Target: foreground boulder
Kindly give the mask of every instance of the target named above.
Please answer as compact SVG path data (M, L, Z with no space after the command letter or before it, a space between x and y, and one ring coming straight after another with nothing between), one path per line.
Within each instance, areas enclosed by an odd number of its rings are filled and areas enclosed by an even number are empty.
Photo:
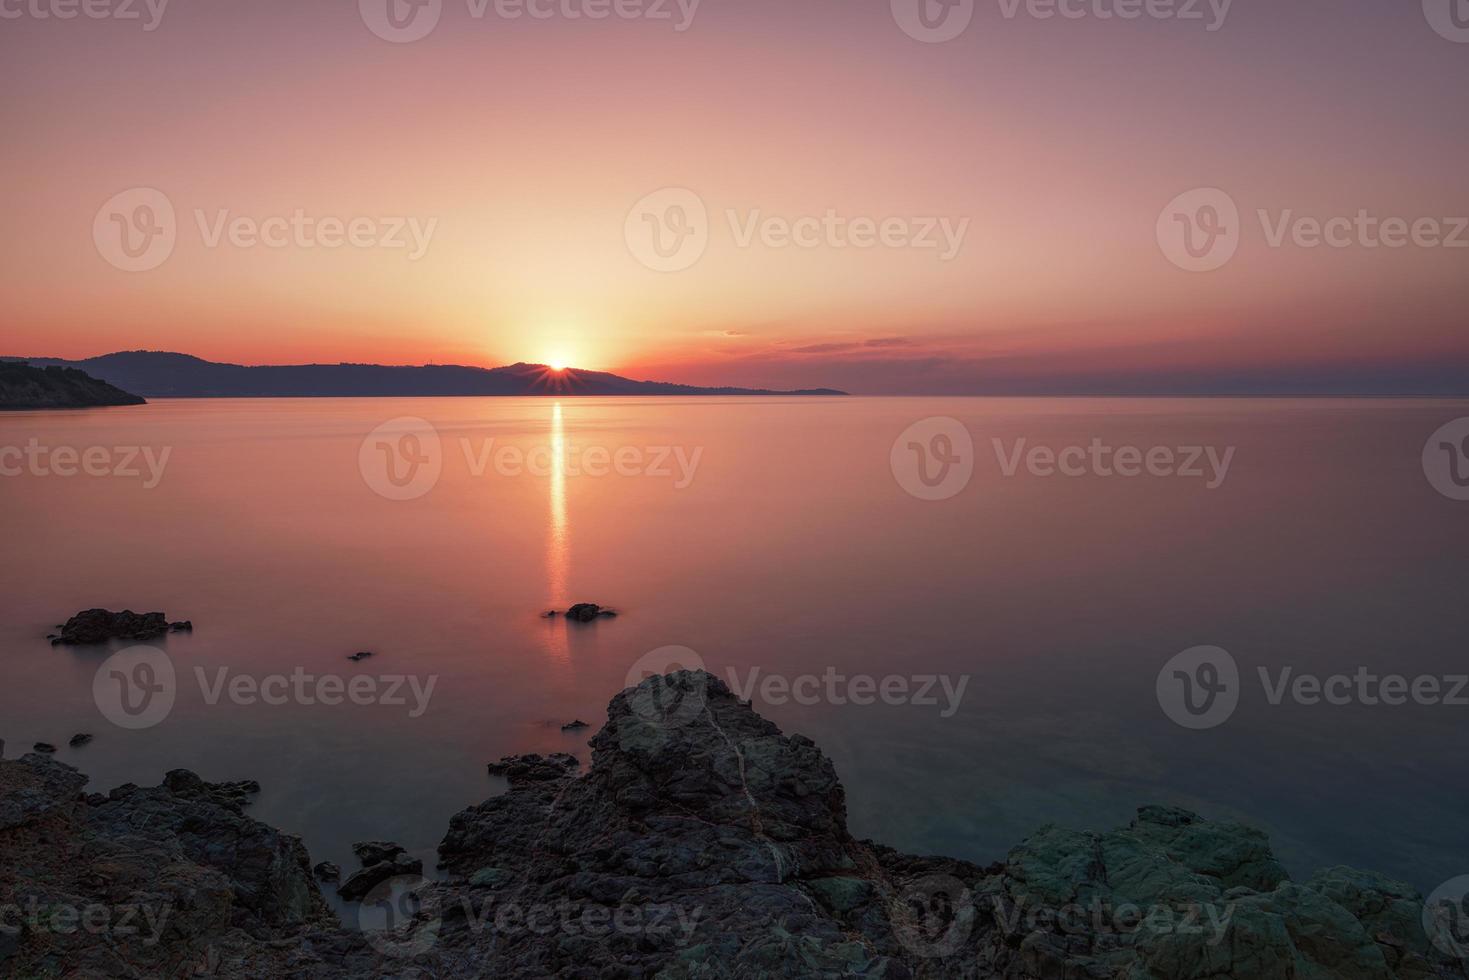
M122 786L106 795L83 795L84 775L46 756L31 754L18 761L0 761L0 906L7 914L0 933L0 977L182 977L208 974L227 977L311 975L313 932L327 943L357 941L356 936L339 939L336 924L312 881L302 842L243 815L243 805L254 784L210 784L183 770L172 772L159 787Z
M366 841L356 848L375 879L358 909L386 916L391 928L364 934L340 929L326 914L301 845L242 814L254 784L211 784L179 771L154 790L126 786L105 797L81 795L82 776L39 754L0 764L0 906L36 894L42 903L167 899L176 910L152 948L95 935L24 931L8 947L0 931L0 975L187 976L169 971L205 953L212 975L229 977L642 978L649 980L796 977L1202 980L1467 980L1463 963L1435 949L1422 930L1423 899L1406 885L1348 868L1329 868L1305 882L1291 881L1260 831L1169 807L1143 807L1129 827L1098 834L1046 826L988 868L947 858L909 856L848 834L843 789L829 760L809 738L784 735L706 672L656 676L614 697L585 774L568 755L511 757L495 765L509 792L455 815L439 850L443 881L426 882L398 845Z
M50 638L53 645L89 645L100 644L113 639L140 641L153 639L171 632L192 631L192 621L169 622L162 612L154 612L139 614L127 609L117 613L98 608L81 612L72 617Z

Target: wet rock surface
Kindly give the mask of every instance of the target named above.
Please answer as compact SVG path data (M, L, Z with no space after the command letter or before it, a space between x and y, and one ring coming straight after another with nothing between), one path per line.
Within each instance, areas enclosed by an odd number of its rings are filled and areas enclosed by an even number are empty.
M585 775L571 755L519 756L494 764L510 790L454 817L439 850L443 882L417 882L389 932L344 931L327 915L301 843L245 816L250 784L209 784L190 773L171 772L161 787L83 796L81 774L40 754L0 764L0 904L42 892L46 901L117 901L140 894L176 903L162 941L149 948L81 933L62 937L25 931L0 953L0 974L152 976L205 959L218 977L415 977L722 978L726 977L1059 978L1327 980L1331 978L1465 978L1464 965L1433 948L1422 930L1423 899L1407 886L1349 868L1328 868L1304 883L1290 880L1258 830L1169 807L1144 807L1128 827L1101 834L1043 827L994 866L903 854L847 833L843 790L830 762L808 738L784 735L708 673L683 672L651 679L614 697ZM412 860L394 843L362 842L358 857L413 883Z

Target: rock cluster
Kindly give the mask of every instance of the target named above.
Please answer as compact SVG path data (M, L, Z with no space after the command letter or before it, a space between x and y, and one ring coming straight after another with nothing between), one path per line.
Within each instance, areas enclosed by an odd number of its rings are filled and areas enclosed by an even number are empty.
M585 774L571 755L509 757L490 767L509 781L508 792L454 816L438 852L444 881L412 881L411 861L396 844L365 842L354 848L365 865L410 878L390 931L357 934L329 920L300 843L242 815L252 784L215 785L176 771L157 789L124 786L108 796L83 796L77 771L39 755L0 764L0 906L37 894L44 903L165 899L178 909L156 946L32 930L0 943L0 975L165 976L205 954L216 977L644 978L648 980L797 977L1185 980L1466 980L1465 964L1435 947L1423 931L1423 899L1406 885L1342 867L1292 882L1259 831L1169 807L1145 806L1128 827L1101 834L1043 827L994 866L907 855L848 834L844 794L831 763L808 738L784 735L708 673L681 672L651 679L614 697Z

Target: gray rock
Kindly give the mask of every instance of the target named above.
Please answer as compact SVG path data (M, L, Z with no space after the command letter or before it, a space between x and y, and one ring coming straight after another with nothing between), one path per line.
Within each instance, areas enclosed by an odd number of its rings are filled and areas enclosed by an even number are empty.
M60 629L60 633L52 639L53 645L95 645L114 639L143 641L157 638L171 632L192 631L192 621L169 622L162 612L153 612L140 614L127 610L115 613L104 609L97 608L83 611L70 618Z
M365 841L352 844L353 851L363 866L369 866L391 860L398 855L405 852L405 848L396 843L379 841Z

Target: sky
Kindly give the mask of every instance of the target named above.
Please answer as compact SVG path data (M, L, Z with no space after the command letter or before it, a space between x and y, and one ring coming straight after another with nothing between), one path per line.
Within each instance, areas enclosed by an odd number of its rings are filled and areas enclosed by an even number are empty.
M1469 12L1438 0L332 0L0 0L0 193L9 232L0 244L0 355L82 358L123 349L173 350L236 363L561 363L655 380L903 394L1237 390L1433 391L1469 388L1469 126Z

